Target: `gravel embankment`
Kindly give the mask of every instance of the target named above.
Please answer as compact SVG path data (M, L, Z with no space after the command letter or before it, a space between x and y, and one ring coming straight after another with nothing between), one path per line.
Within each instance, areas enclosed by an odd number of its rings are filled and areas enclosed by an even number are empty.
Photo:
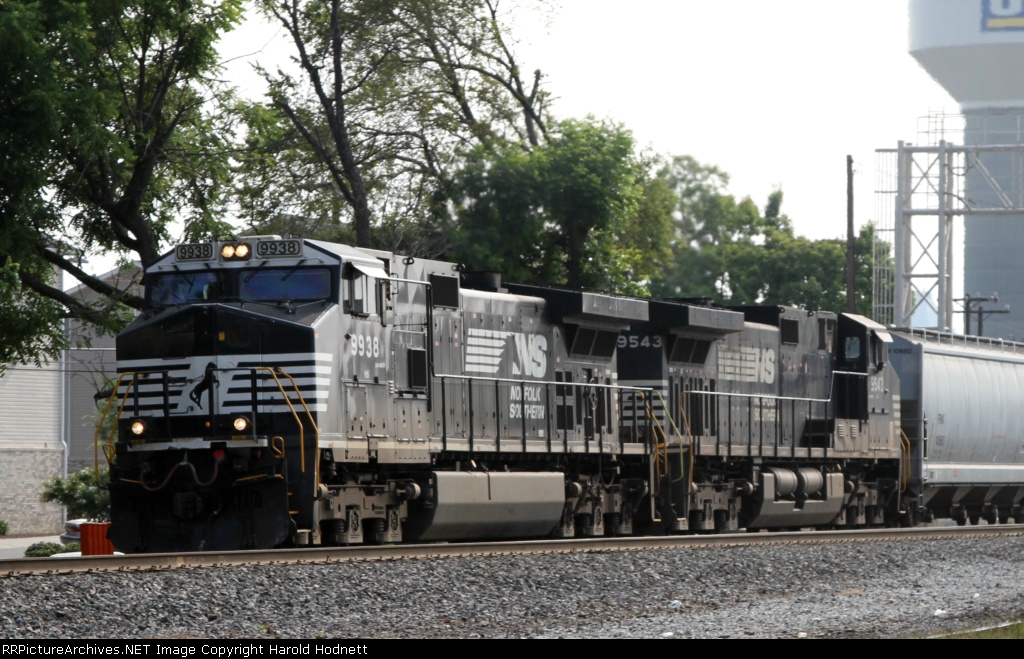
M927 635L1024 619L1024 538L1012 538L664 550L544 556L431 559L311 566L193 569L164 572L0 578L0 635L7 639L80 639L85 638L168 639L339 638L894 638Z

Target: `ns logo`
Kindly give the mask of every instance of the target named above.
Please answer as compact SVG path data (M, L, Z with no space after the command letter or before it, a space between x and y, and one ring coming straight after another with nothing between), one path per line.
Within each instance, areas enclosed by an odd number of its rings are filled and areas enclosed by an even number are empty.
M547 366L547 340L545 336L537 334L513 333L515 340L517 358L512 362L512 375L524 375L536 378L545 378Z
M982 8L982 31L1019 30L1024 29L1024 0L981 0Z
M717 363L719 378L739 382L770 384L775 383L777 358L775 349L745 346L741 347L729 348L724 347L719 350Z
M465 360L465 370L492 375L497 374L502 362L508 354L512 354L511 367L511 375L543 379L547 372L547 339L544 335L538 334L470 328L467 333Z

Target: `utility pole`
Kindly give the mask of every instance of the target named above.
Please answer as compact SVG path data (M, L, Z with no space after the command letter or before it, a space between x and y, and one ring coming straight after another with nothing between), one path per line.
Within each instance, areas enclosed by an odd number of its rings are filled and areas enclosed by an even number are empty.
M976 310L978 314L978 336L982 336L983 326L983 320L986 315L990 315L994 313L1009 313L1009 308L1007 305L1004 310L996 310L974 309L972 304L983 302L998 302L998 294L994 293L986 297L980 293L977 293L972 296L966 296L960 300L964 303L965 324L964 335L971 335L971 317Z
M988 316L994 314L1006 314L1010 313L1009 305L1005 305L1003 310L994 310L978 309L978 336L984 336L983 329L983 320Z
M847 262L846 266L847 302L847 312L856 313L856 303L855 286L856 282L855 257L854 214L853 181L853 156L848 154L847 159Z

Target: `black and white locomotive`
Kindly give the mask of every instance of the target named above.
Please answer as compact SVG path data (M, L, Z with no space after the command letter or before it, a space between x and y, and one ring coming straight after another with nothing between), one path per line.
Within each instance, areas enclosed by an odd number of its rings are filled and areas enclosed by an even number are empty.
M497 274L464 272L458 265L306 239L254 236L241 239L178 246L145 270L146 309L117 339L116 432L104 448L111 466L112 542L123 552L170 552L301 546L883 525L921 519L923 475L909 464L924 443L901 434L899 377L888 362L891 333L864 317L784 307L719 308L699 302L653 300L502 283Z

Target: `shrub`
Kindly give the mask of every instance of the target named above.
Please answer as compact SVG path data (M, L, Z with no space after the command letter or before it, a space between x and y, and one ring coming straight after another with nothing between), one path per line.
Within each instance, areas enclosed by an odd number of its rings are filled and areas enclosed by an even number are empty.
M0 536L7 536L10 532L10 528L8 522L0 518Z
M81 547L79 542L71 542L67 544L63 544L51 542L39 542L31 545L26 549L24 556L38 558L45 557L49 557L55 554L70 552L81 552Z
M106 467L99 469L99 482L97 482L96 473L93 469L87 469L76 472L65 478L58 476L43 483L42 501L59 503L67 507L69 519L82 518L98 521L108 521L110 517L110 501L108 488L109 480L109 473Z
M48 557L64 551L64 545L52 542L38 542L29 546L25 552L25 557Z

